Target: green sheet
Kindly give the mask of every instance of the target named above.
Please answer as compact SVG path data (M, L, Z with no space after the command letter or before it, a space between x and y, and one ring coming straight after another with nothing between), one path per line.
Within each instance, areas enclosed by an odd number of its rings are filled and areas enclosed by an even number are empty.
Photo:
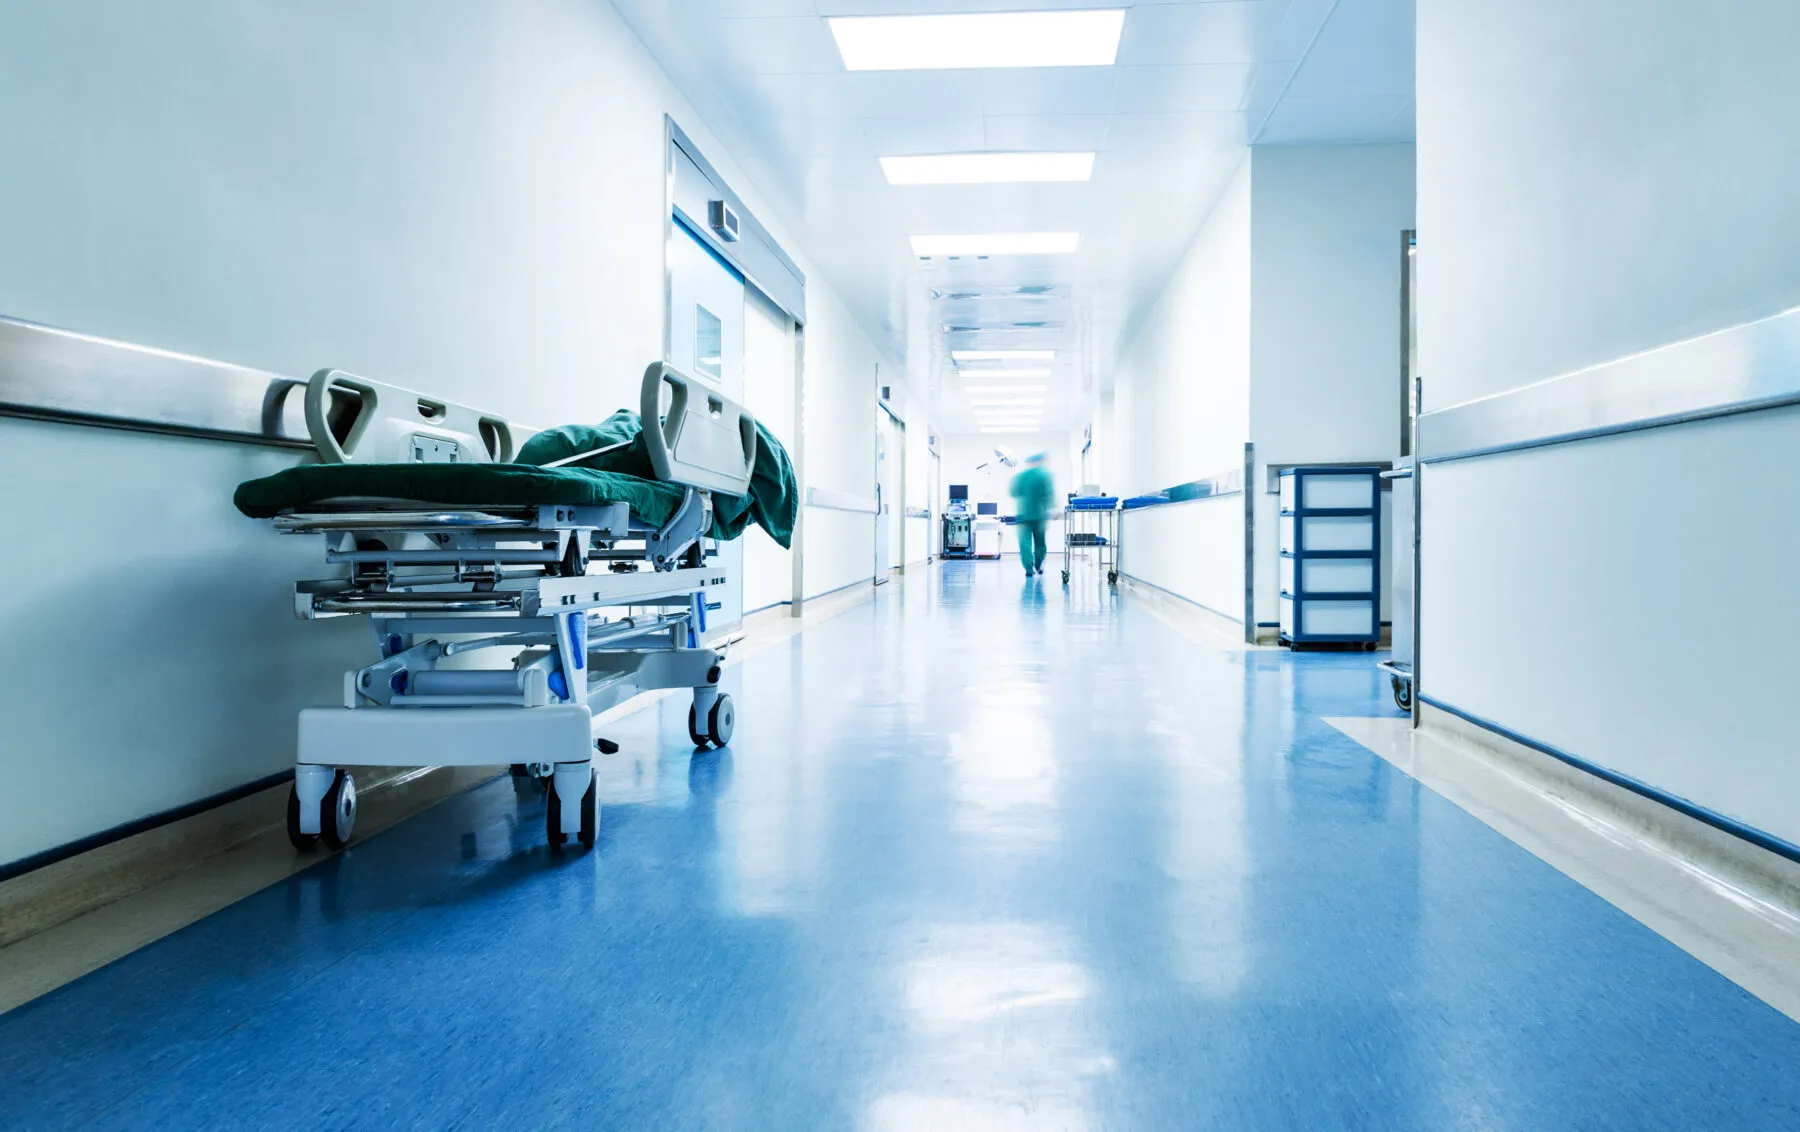
M639 521L658 526L672 518L685 492L681 486L655 480L636 414L621 410L599 426L571 425L537 434L522 447L518 461L510 464L308 464L240 484L233 502L246 516L261 518L345 497L373 497L459 507L626 503ZM789 547L798 511L798 486L786 450L759 425L759 451L748 495L740 497L713 492L713 521L709 536L722 539L736 538L754 521L782 546ZM621 443L627 447L559 469L539 466L577 453Z
M739 532L753 520L783 547L789 547L798 515L799 487L791 460L783 445L761 423L757 423L758 447L748 494L740 497L714 493L715 521ZM567 425L537 433L523 444L516 460L522 464L545 464L599 449L611 449L575 465L654 480L655 474L642 433L639 414L621 409L599 425Z

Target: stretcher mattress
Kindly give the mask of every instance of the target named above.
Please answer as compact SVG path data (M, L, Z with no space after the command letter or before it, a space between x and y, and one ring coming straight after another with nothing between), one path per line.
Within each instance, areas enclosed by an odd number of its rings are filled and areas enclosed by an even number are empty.
M654 479L636 412L620 411L598 426L570 425L537 434L523 446L516 463L356 463L303 465L239 485L233 502L244 515L259 519L344 499L378 499L457 507L627 504L636 520L659 528L671 519L685 495L683 486ZM712 495L713 521L709 537L735 539L754 521L782 547L789 547L798 512L798 484L784 446L758 424L759 448L747 496ZM558 468L539 466L585 452L595 452L591 458Z

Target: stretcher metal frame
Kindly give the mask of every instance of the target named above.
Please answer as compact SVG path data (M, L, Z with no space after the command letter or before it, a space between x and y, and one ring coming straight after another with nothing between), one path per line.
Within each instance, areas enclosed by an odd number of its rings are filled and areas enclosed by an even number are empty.
M643 376L640 408L647 447L659 479L685 487L682 503L666 524L646 525L623 502L597 506L440 507L402 499L345 498L283 512L271 521L279 532L325 536L327 562L345 568L343 576L296 583L294 606L300 619L368 616L379 659L344 675L342 707L305 708L299 715L295 780L288 804L288 831L295 848L340 847L351 835L357 806L351 766L511 766L545 784L547 839L558 850L572 839L593 846L600 811L593 755L618 749L593 735L594 717L646 691L692 689L689 731L697 749L729 744L736 719L730 696L718 690L724 651L703 644L710 591L726 583L725 571L708 564L713 491L746 494L758 444L754 419L741 407L662 362ZM485 460L513 451L509 426L494 416L469 415L467 430L454 427L462 408L326 369L309 383L308 420L324 460ZM349 388L361 402L355 423L327 419L331 389ZM480 653L503 663L510 651L510 667L471 667L457 659Z

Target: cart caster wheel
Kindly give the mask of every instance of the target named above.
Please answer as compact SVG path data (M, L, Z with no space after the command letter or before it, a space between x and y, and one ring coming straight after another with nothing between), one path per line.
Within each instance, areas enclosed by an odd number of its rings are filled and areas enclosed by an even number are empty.
M576 836L583 848L592 848L596 841L599 822L599 809L597 791L597 774L590 769L589 785L579 802L581 809L580 829ZM563 799L557 794L553 778L546 781L546 839L552 850L561 851L567 843L568 835L561 829L561 812Z
M1118 576L1116 571L1109 571L1108 576L1108 581L1109 585L1117 586Z
M1400 710L1410 712L1413 705L1413 696L1411 684L1397 676L1392 676L1391 681L1393 696L1396 705Z
M291 786L287 806L286 821L287 833L291 843L298 852L309 853L317 849L320 839L320 835L302 833L300 829L300 803L296 787Z
M335 850L343 848L352 835L357 813L357 795L353 777L345 771L339 770L335 773L332 785L321 802L321 839L328 848Z
M1069 584L1071 575L1069 571L1066 570L1061 573L1062 584L1066 586Z
M722 748L729 744L734 731L735 721L735 709L729 694L720 694L715 700L708 717L708 736L715 746Z
M688 719L688 732L694 745L698 749L706 749L709 745L709 737L699 729L696 708L690 704Z

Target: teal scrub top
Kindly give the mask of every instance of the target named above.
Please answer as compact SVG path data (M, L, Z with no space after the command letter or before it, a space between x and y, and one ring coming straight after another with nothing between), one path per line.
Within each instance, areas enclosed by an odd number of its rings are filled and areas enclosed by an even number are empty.
M1023 468L1012 480L1010 493L1016 501L1016 518L1023 522L1041 522L1046 520L1051 509L1054 490L1052 477L1046 467L1040 465Z

